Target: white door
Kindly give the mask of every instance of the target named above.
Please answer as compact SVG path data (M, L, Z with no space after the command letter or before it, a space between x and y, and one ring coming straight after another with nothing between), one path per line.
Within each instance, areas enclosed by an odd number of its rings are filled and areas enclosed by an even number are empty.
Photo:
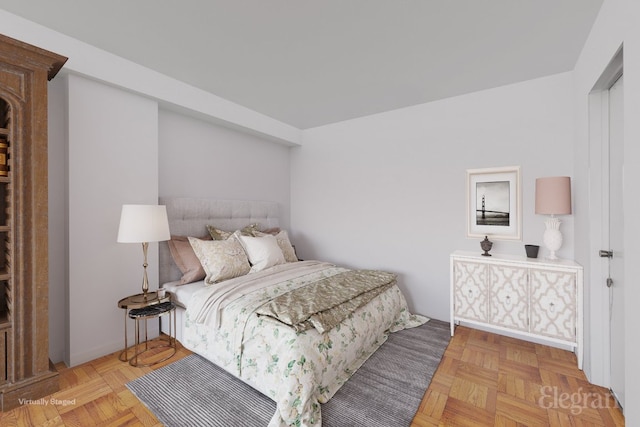
M624 228L623 205L623 169L624 165L623 138L623 77L620 77L612 86L609 91L609 159L608 163L609 222L608 226L609 236L609 248L602 248L610 251L609 266L609 279L607 283L609 287L610 309L610 379L611 389L622 407L625 403L625 359L624 355L625 349L624 336L625 332L624 317L624 259L623 244Z

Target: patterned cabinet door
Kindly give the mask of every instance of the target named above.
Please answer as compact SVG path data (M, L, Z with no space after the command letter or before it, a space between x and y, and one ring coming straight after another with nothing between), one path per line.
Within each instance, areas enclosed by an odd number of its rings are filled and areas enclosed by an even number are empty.
M576 306L576 274L568 272L539 269L530 269L531 278L530 283L531 321L530 332L554 338L575 342L576 338L576 321L577 317Z
M454 261L454 304L455 316L466 319L487 322L488 318L488 300L487 275L488 267L484 264L464 261Z
M528 332L528 284L527 278L528 268L516 267L504 265L493 265L489 267L490 283L489 290L490 322L491 324L522 331Z

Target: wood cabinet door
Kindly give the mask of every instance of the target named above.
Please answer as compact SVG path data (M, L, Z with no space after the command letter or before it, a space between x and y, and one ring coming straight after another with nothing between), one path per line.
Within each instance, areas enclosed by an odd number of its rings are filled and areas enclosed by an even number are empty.
M521 331L528 332L528 318L529 314L528 293L528 268L514 267L506 265L491 265L489 268L489 275L490 281L489 290L490 294L489 296L490 316L489 320L491 324Z
M487 279L488 267L486 264L462 261L454 261L454 309L456 317L483 322L487 322L488 318L488 296Z
M576 321L577 317L576 304L576 274L569 272L544 269L530 269L530 297L531 323L530 332L549 337L575 342L576 338Z

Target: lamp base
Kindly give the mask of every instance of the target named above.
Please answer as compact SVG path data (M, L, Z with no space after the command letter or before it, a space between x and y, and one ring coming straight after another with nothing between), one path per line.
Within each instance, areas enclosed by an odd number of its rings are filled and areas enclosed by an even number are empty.
M546 220L545 223L546 229L543 236L543 240L545 247L549 250L549 254L546 257L546 259L551 260L557 260L559 259L556 254L556 251L559 250L562 245L563 240L562 235L559 229L562 222L557 218L552 216L552 217Z

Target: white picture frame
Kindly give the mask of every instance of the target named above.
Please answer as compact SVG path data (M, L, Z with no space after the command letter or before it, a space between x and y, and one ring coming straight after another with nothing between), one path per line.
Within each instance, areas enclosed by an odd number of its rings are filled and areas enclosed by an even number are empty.
M522 240L522 220L520 170L520 166L474 169L467 170L467 238L482 238L486 235L495 240Z

